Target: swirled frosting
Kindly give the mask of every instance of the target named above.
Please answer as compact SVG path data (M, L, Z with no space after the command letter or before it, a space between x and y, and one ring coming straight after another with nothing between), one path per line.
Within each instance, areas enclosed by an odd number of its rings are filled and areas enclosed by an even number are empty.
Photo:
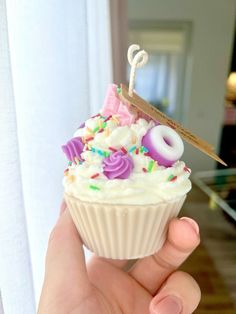
M142 145L142 139L149 130L154 127L156 123L154 121L137 116L135 121L131 122L126 126L118 120L124 118L116 112L109 111L109 115L105 115L102 110L100 113L89 119L77 129L72 140L67 143L66 147L71 148L75 140L78 146L75 150L64 150L70 162L65 174L63 182L66 193L78 198L83 201L92 202L120 204L155 204L164 201L172 200L186 194L191 188L191 183L189 179L190 171L183 161L177 161L170 167L161 166L149 154L147 147ZM71 157L79 155L79 160ZM106 99L106 106L110 100ZM113 108L109 104L109 110ZM79 138L80 143L77 142Z
M113 152L110 156L103 159L103 166L104 172L103 172L106 177L110 179L116 179L114 178L121 179L126 179L129 177L134 166L133 161L130 155L126 154L122 151Z
M81 160L81 154L83 151L84 145L80 137L75 137L70 140L64 145L62 147L63 152L65 153L67 158L70 161L74 161L76 157L77 158L80 160Z

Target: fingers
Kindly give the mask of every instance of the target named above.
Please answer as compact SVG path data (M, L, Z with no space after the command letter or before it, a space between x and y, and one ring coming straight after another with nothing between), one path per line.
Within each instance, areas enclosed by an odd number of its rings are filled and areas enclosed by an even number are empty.
M93 267L96 267L96 265L101 263L101 262L106 264L107 263L108 263L112 265L117 268L121 269L125 269L126 266L128 261L126 260L118 260L107 258L100 257L94 254L89 261L88 265L90 266L93 265Z
M45 300L56 299L60 299L60 297L64 299L68 296L70 296L70 303L73 296L77 302L80 297L83 297L90 292L90 285L87 274L85 261L82 243L77 231L67 210L65 210L61 215L51 234L49 241L46 259L45 277L43 291L41 299Z
M60 217L65 210L66 210L67 206L65 201L63 200L60 207Z
M174 219L170 222L168 234L167 239L160 251L153 255L139 260L130 271L130 275L137 281L153 295L155 294L157 290L160 286L172 272L180 266L198 245L200 241L198 225L191 218L184 218L178 219Z
M186 273L178 271L172 274L165 283L159 291L157 295L151 301L149 309L151 314L160 314L158 313L167 314L190 314L194 312L198 305L200 301L201 294L199 286L196 282L191 276Z

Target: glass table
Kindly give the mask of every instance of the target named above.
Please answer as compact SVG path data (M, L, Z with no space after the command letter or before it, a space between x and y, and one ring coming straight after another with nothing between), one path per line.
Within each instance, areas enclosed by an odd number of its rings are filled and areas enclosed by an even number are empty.
M214 207L216 204L220 207L232 218L236 221L236 168L229 169L217 170L198 172L192 176L193 182L204 192L210 197L210 206Z

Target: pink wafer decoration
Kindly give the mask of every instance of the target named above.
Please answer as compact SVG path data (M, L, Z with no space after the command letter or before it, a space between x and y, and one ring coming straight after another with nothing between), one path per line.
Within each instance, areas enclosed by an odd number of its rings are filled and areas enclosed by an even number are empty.
M104 103L102 110L102 114L105 116L116 115L118 115L119 119L120 125L130 125L135 122L135 121L137 117L137 113L133 111L126 105L121 102L119 97L117 93L117 85L115 84L110 84L108 88Z

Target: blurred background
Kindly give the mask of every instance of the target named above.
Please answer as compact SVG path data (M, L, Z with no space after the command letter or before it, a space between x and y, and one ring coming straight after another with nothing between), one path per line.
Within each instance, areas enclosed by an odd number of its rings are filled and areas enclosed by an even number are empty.
M63 192L61 183L66 162L60 148L88 116L98 112L102 105L108 82L128 84L129 68L126 55L128 46L134 43L139 45L148 52L150 58L146 66L137 70L135 89L142 97L190 130L213 145L217 153L229 166L223 167L190 145L186 144L183 159L192 170L193 188L180 215L188 215L197 220L200 226L202 243L189 260L183 265L183 269L191 273L200 284L203 296L197 314L236 314L236 33L235 22L236 0L200 0L196 1L182 0L78 0L50 0L0 0L0 150L1 154L0 165L0 313L34 313L39 297L43 278L45 253L49 234L57 219ZM9 265L13 265L11 272L7 272Z

